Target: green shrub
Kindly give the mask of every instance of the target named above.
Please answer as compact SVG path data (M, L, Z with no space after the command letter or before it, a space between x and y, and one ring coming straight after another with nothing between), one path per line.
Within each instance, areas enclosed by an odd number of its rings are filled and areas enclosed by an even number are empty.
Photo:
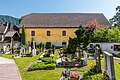
M45 64L55 63L56 62L55 59L54 59L47 57L45 58L41 58L42 62L47 63Z
M87 76L83 79L85 80L109 80L102 74L94 74L96 75Z
M39 70L45 70L50 69L48 70L55 69L56 65L57 64L52 63L50 64L46 64L43 62L39 63L35 63L31 65L28 69L28 71Z
M46 42L45 48L47 49L51 48L51 42Z
M94 53L94 50L93 49L89 49L88 52L89 53Z
M48 53L42 56L46 57L50 57L50 54Z
M99 73L99 75L96 70L96 66L90 65L86 71L84 72L83 76L84 80L107 80L107 79L104 75Z

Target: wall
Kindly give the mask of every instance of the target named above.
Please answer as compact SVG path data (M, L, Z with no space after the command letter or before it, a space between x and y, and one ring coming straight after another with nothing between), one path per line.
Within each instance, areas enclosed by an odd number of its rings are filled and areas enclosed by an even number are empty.
M61 42L68 42L69 37L73 37L71 38L75 37L74 31L75 32L77 28L25 28L26 37L26 41L31 41L32 35L31 37L31 32L33 29L36 33L36 36L33 37L36 42L56 42L54 43ZM46 32L49 31L51 31L51 36L46 36ZM62 36L62 31L65 30L66 32L66 36ZM23 28L20 28L20 34L22 30L21 29Z
M114 51L114 45L120 45L120 43L90 43L87 47L88 49L92 49L90 48L90 44L93 44L95 46L97 44L99 44L102 51L106 51L110 53L115 53L116 54L120 53L120 51Z

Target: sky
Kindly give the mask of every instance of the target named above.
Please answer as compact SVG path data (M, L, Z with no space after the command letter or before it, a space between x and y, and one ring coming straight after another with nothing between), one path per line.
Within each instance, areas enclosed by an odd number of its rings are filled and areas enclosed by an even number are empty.
M115 7L120 6L120 0L1 0L0 3L0 15L8 15L19 18L25 15L32 13L103 13L108 20L113 17L116 13Z

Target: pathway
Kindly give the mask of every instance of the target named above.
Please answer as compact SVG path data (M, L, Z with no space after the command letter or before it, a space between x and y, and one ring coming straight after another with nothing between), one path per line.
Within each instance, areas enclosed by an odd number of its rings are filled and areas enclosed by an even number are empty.
M21 79L18 68L16 64L13 59L9 59L0 57L0 80L21 80Z

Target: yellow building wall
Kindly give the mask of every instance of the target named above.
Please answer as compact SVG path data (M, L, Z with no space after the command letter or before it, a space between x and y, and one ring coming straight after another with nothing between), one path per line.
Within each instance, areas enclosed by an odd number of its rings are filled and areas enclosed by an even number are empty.
M32 37L33 37L36 42L68 42L69 37L73 37L71 38L75 37L75 33L73 32L75 32L77 28L25 28L26 40L27 41L31 41L32 39ZM36 34L35 35L35 36L31 36L31 31L34 30ZM66 36L62 36L62 31L65 30L66 32ZM52 36L47 36L47 31L50 31L51 35ZM20 34L22 32L22 28L20 28Z

